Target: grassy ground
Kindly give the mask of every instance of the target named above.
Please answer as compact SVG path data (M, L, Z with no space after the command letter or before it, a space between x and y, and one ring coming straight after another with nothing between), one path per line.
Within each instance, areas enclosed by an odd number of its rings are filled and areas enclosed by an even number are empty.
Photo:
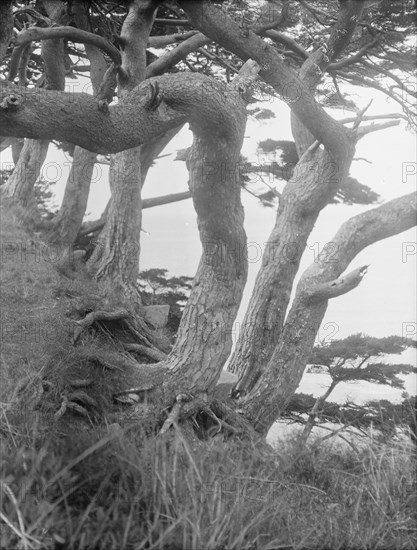
M358 455L351 451L337 452L325 448L296 456L293 443L287 442L274 457L262 458L255 449L243 448L238 444L213 442L200 452L192 452L179 432L167 439L146 441L132 428L129 434L96 433L77 440L68 440L64 449L56 450L53 442L37 445L33 439L36 428L28 423L16 427L4 416L1 423L3 452L1 471L2 486L0 539L2 548L21 548L120 549L124 548L173 549L276 549L280 548L353 549L411 549L417 546L417 503L415 481L415 460L409 446L370 444Z
M53 328L47 321L47 315L56 304L51 292L59 277L52 266L62 251L42 244L36 237L28 234L19 226L16 216L6 204L2 204L0 212L0 231L1 253L0 286L1 336L2 349L0 360L0 373L2 384L0 396L5 402L10 396L16 381L29 374L33 374L41 368L45 353L45 343L59 339Z
M45 249L17 226L12 211L2 209L2 283L1 287L2 327L0 438L2 451L0 465L0 547L34 549L162 549L229 550L290 548L295 549L411 549L417 546L417 508L415 466L415 450L407 443L370 441L359 451L324 447L299 454L293 441L285 440L277 451L267 456L246 445L215 440L196 450L191 450L179 430L161 439L145 439L134 424L123 431L112 426L71 434L59 439L50 437L41 430L36 413L25 414L25 402L10 410L9 403L17 383L25 376L41 373L52 350L60 347L60 336L49 320L59 301L54 290L59 278L51 267L54 251Z

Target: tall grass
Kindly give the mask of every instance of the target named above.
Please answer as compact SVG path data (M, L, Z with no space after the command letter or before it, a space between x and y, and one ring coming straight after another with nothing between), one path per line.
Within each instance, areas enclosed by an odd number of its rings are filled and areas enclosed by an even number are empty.
M5 412L0 423L3 450L1 466L1 524L0 539L2 548L124 549L228 549L232 550L290 548L413 549L417 544L417 506L415 470L415 451L406 443L381 444L371 440L358 454L351 450L326 447L315 449L308 447L303 454L296 454L296 443L286 441L277 452L266 456L240 443L214 442L192 450L179 429L160 439L147 439L133 426L123 432L86 432L60 442L39 438L33 418L13 427Z

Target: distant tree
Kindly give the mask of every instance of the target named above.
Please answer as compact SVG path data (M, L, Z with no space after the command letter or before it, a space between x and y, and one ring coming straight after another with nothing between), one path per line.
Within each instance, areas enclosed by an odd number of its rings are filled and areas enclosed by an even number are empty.
M404 382L399 376L415 371L415 366L408 364L390 364L374 360L385 355L395 355L400 354L409 347L415 347L415 342L407 340L400 336L391 336L383 338L370 337L359 333L343 339L322 343L314 348L310 362L314 366L320 366L330 374L331 382L326 391L319 397L315 401L308 413L308 417L303 430L299 438L299 444L300 448L304 447L313 429L317 425L325 411L325 403L335 388L342 382L369 382L388 386L392 388L404 389ZM327 407L327 413L331 412L332 420L353 421L357 424L363 423L366 410L362 408L359 415L357 409L355 415L348 420L347 415L335 410L334 403L332 408Z

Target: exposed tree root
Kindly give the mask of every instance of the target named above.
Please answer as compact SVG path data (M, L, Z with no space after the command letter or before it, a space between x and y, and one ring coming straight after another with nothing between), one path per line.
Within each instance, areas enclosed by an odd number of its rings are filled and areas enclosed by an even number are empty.
M123 345L124 349L130 352L139 353L148 357L153 360L157 361L157 362L165 360L167 356L167 354L155 348L147 347L140 344L128 343Z
M16 398L32 410L37 410L49 428L63 434L73 432L74 427L89 430L94 426L114 424L119 426L122 434L133 428L151 436L170 437L177 432L194 445L202 445L215 437L227 440L231 438L254 439L256 435L249 424L233 407L233 403L226 403L200 390L187 392L186 382L176 391L175 384L167 384L169 369L166 353L152 344L126 302L118 302L118 307L114 307L118 300L108 293L102 293L92 283L70 282L70 290L60 294L57 312L53 312L53 322L69 328L66 332L68 339L59 346L53 345L48 362L36 379L26 380L16 392Z
M101 321L115 321L124 319L128 318L130 314L127 310L122 309L120 310L111 312L103 311L95 311L88 314L85 318L75 323L78 325L76 332L74 330L73 343L76 343L83 330L91 326L93 323Z

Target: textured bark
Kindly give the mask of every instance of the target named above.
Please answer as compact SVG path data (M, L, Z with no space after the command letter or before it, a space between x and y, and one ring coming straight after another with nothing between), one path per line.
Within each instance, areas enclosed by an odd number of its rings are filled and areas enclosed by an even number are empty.
M49 141L43 140L30 140L25 140L23 148L19 156L14 170L3 190L4 195L14 199L17 202L26 207L33 198L33 188L40 175L42 166L46 158L49 146ZM55 39L42 43L41 53L44 62L45 70L46 88L52 90L63 90L65 87L65 77L64 48L62 39ZM52 22L59 22L65 15L64 5L62 1L45 0L44 5Z
M43 90L25 89L7 82L0 82L0 124L3 134L16 137L29 137L37 139L54 139L71 143L101 154L114 153L138 146L185 123L201 116L216 120L226 126L232 117L223 109L218 112L211 108L210 97L225 94L224 86L214 79L200 74L176 73L154 78L142 83L126 96L122 105L109 106L108 111L104 112L99 109L98 101L91 96L84 94L59 92ZM151 83L157 83L163 100L156 110L149 109Z
M104 38L98 35L79 29L70 26L68 27L52 27L48 28L32 27L24 30L19 33L16 43L16 47L13 52L10 62L8 80L13 80L17 74L21 56L27 44L33 41L41 40L47 42L51 40L61 40L66 39L79 43L90 44L102 50L106 53L118 64L120 64L120 54L117 48Z
M42 41L41 51L44 62L44 71L46 82L46 88L53 90L65 90L65 56L64 43L62 38L55 38L48 40ZM60 1L56 2L52 1L44 1L44 5L50 18L53 23L57 23L66 18L65 4Z
M167 132L161 136L158 136L144 144L141 148L140 162L141 164L141 184L142 190L145 183L148 172L155 160L178 133L182 129L181 125Z
M213 4L206 1L179 0L179 5L183 8L192 24L205 35L228 50L234 53L244 60L253 59L261 66L260 77L274 88L300 120L328 150L334 159L343 158L345 149L349 147L348 131L343 128L318 105L309 89L293 70L284 63L274 48L250 31L247 36L242 36L240 26Z
M40 175L42 166L45 160L49 146L49 141L33 140L25 140L25 141L12 174L8 179L2 190L3 195L12 198L23 206L27 206L33 198L33 188Z
M7 49L9 45L13 35L13 18L12 7L13 3L12 0L5 0L0 3L0 19L1 23L0 28L0 62L1 64L6 54Z
M12 154L13 164L17 164L18 160L23 148L24 144L24 139L16 138L11 138L12 142L11 144Z
M52 222L52 227L49 231L48 240L52 243L68 246L72 246L79 232L87 207L91 181L95 166L96 154L76 146L73 155L73 160L69 176L66 184L64 196L59 211ZM96 46L86 43L85 48L87 57L90 62L90 76L94 93L96 96L107 69L107 64L101 51ZM74 2L73 7L74 21L81 30L88 30L90 26L88 16L88 6L83 2ZM52 43L56 40L47 40L45 45Z
M107 279L119 286L134 286L139 274L140 238L142 216L141 199L142 176L141 163L141 146L120 152L111 157L109 179L112 196L105 225L99 237L96 248L88 264L89 271L98 280ZM119 104L124 108L125 100L129 101L129 93L146 78L146 47L155 16L159 1L137 0L131 4L122 27L120 38L123 44L122 57L122 72L127 79L119 77L118 88Z
M332 65L332 61L338 57L349 43L354 32L363 10L365 2L364 0L348 0L340 4L340 10L338 19L331 31L329 39L306 59L300 70L299 77L309 90L311 94L315 94L317 86L320 82L326 69ZM296 144L298 156L301 157L304 152L316 139L315 134L308 129L303 122L299 120L293 110L291 113L291 123L293 136Z
M119 285L128 284L134 284L138 276L139 268L141 217L141 200L140 185L141 177L139 157L140 153L140 148L126 150L114 156L111 163L109 177L112 184L112 196L105 225L97 243L95 250L88 263L88 268L90 272L97 280L108 279Z
M181 388L192 388L193 392L213 390L232 345L232 326L239 307L247 276L246 237L243 226L244 216L240 198L239 162L246 121L246 110L242 98L237 94L236 101L228 107L235 113L233 124L228 127L228 137L224 133L224 128L214 123L195 122L191 125L194 135L194 141L187 162L190 175L190 188L198 218L198 226L203 250L189 299L184 310L174 347L167 360L168 370L163 386L165 392L169 395Z
M416 225L416 215L417 207L415 194L410 194L353 217L344 224L332 240L332 249L322 253L319 257L305 272L299 282L293 304L286 320L281 338L266 368L249 395L242 400L241 407L245 415L259 433L266 434L274 422L284 410L300 382L311 353L318 330L326 312L328 299L321 299L315 292L323 283L337 279L345 270L353 259L366 247L378 241L400 233Z
M322 210L334 196L340 186L348 175L355 149L353 140L346 149L343 158L340 154L336 162L328 153L313 146L315 138L298 118L292 112L293 132L300 159L295 168L293 177L288 183L281 196L275 226L268 240L263 260L240 332L239 338L228 368L241 377L235 389L242 394L247 394L266 367L279 341L292 290L294 279L298 271L301 258L307 244L307 240ZM353 33L364 3L350 0L342 6L339 18L331 33L328 42L312 53L303 65L300 74L300 79L307 87L313 93L326 67L335 56L339 55L350 39Z
M147 67L147 77L150 77L160 75L167 71L171 67L175 65L180 61L186 58L188 54L197 50L201 47L211 42L212 41L203 35L203 34L200 33L194 34L175 48L158 58Z
M310 234L321 211L336 192L341 182L346 178L354 152L353 142L343 164L334 162L326 151L320 150L305 153L298 163L293 177L286 186L280 199L275 226L268 240L265 251L249 305L243 321L237 344L227 369L241 377L235 389L244 395L250 391L261 373L265 370L276 347L280 341L282 328L287 310L295 277Z
M91 180L94 170L96 154L79 147L75 147L70 173L66 184L64 196L59 211L52 221L52 226L48 231L48 239L49 243L72 246L79 232L86 210L89 194Z
M159 155L180 130L182 125L167 132L161 136L158 136L144 144L141 148L140 152L141 182L141 189L143 189L148 172L157 156ZM173 202L184 200L191 197L191 193L187 192L142 200L141 208L144 209L166 204ZM81 236L97 232L102 230L106 223L111 202L111 197L99 220L92 222L88 222L80 229L79 234Z

